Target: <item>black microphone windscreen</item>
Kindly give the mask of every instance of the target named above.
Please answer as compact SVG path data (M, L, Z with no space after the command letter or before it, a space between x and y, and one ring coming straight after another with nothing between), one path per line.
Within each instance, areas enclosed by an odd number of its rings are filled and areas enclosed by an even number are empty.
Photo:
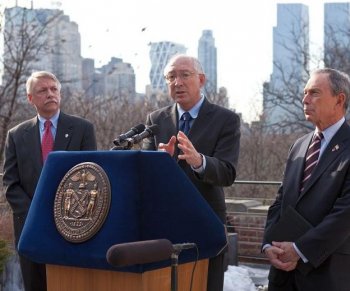
M156 124L154 124L148 127L151 131L153 135L154 135L158 134L159 130L159 126Z
M144 131L145 130L145 126L144 124L141 124L137 125L131 129L136 133L137 134L138 134Z
M173 247L171 242L166 239L160 239L156 240L150 240L133 242L118 244L111 246L108 250L106 256L108 263L113 266L118 267L128 266L138 264L143 264L155 262L165 260L170 258L173 251Z

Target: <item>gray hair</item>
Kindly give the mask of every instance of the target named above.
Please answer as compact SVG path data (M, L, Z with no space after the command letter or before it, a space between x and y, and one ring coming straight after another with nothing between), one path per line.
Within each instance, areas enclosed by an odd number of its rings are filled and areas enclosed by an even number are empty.
M349 75L341 71L329 68L321 68L323 69L318 69L312 72L312 74L327 74L331 90L331 91L334 96L339 94L342 93L345 95L344 108L346 110L347 110L349 102L350 94L350 79Z
M27 94L32 94L33 85L35 80L38 79L44 78L48 78L56 82L59 92L61 89L61 84L57 77L53 74L49 72L45 71L36 71L38 72L33 72L26 82L26 90Z
M176 54L170 58L167 64L164 68L164 75L166 75L167 74L169 70L169 66L171 66L177 59L182 58L188 59L188 60L192 62L194 70L199 74L205 74L202 66L200 62L197 58L183 54Z

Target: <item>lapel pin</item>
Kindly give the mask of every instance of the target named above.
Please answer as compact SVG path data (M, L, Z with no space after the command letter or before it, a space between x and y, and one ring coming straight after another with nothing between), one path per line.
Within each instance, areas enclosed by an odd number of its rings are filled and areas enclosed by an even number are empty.
M65 136L65 138L68 138L69 136L70 135L66 133Z
M336 145L332 148L332 152L337 151L339 149L339 145L338 144Z

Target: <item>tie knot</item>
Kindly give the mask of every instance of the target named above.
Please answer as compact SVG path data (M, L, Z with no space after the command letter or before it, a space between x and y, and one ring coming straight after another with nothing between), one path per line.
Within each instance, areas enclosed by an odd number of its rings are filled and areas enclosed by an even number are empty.
M188 121L192 119L192 118L189 112L184 112L182 115L181 119L185 121Z
M323 136L322 132L316 132L315 135L314 139L317 140L315 139L319 140L322 140L324 136Z
M51 122L50 120L46 120L44 124L44 128L47 129L45 128L50 128L52 123Z

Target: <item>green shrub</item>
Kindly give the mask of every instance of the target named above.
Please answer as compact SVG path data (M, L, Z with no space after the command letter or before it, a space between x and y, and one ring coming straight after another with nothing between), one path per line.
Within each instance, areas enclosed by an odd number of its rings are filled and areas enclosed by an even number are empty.
M6 241L2 240L0 240L0 273L1 275L3 271L7 260L11 253L7 245Z

